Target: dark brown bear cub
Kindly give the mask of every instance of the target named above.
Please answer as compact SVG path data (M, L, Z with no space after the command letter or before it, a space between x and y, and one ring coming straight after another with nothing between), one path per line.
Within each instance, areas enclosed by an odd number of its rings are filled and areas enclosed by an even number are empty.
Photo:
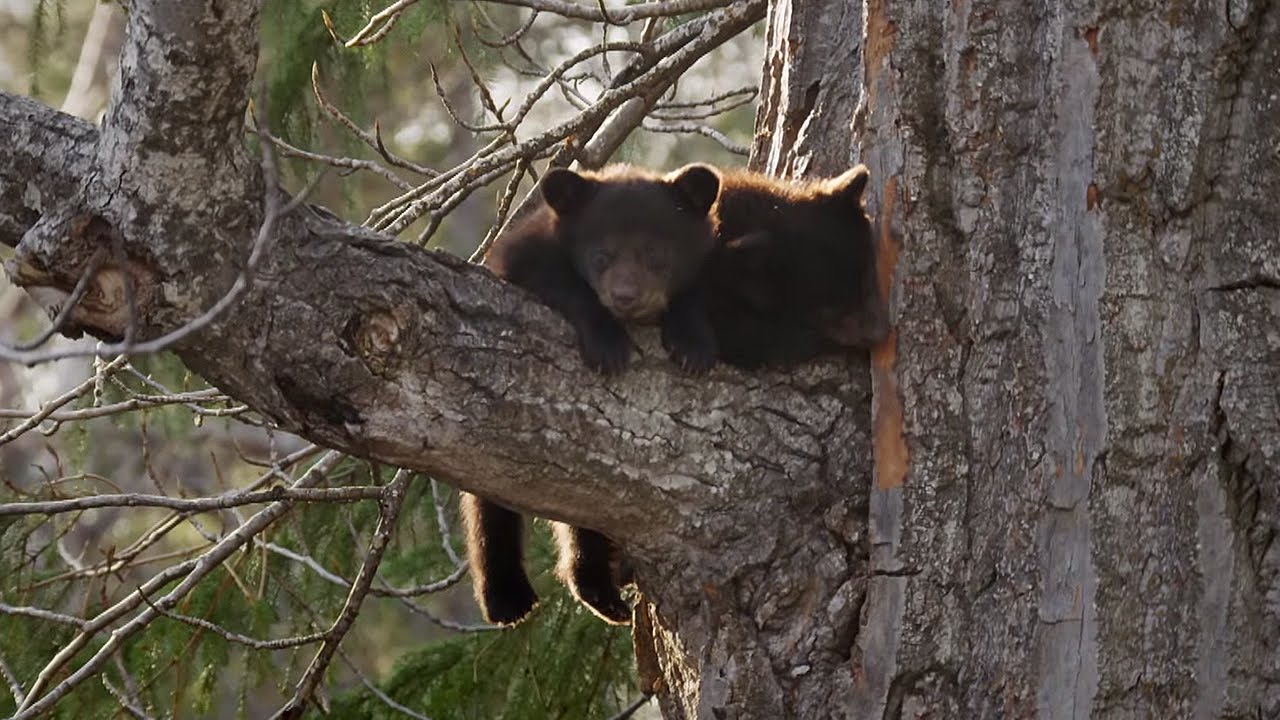
M663 345L677 364L688 371L703 371L716 363L717 349L698 287L693 287L715 245L711 213L719 188L719 174L707 166L691 165L664 176L625 166L613 166L595 174L551 169L539 184L544 203L498 237L483 263L498 275L529 290L573 324L585 364L609 374L625 367L632 344L623 325L660 323ZM462 506L474 591L488 621L507 625L521 620L538 601L523 567L523 523L520 514L487 500L463 493ZM556 524L560 577L579 600L610 622L628 622L631 611L619 594L613 544L598 532Z
M676 363L687 370L702 371L715 364L716 348L703 307L693 286L714 246L711 210L719 189L719 173L706 165L691 165L664 176L628 166L612 166L596 174L559 169L549 171L539 185L545 203L499 236L483 262L496 274L534 293L544 303L561 313L574 327L585 364L608 374L625 368L632 346L623 324L660 324L663 342Z
M789 182L742 170L723 171L718 208L718 246L704 273L705 295L722 362L744 368L786 366L846 348L871 348L889 333L888 314L877 283L875 237L861 198L868 182L867 168L858 166L835 178L805 182Z

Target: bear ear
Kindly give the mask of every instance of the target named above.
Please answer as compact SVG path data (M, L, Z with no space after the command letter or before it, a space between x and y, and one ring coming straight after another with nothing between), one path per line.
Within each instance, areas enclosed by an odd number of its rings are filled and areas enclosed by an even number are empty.
M720 188L720 174L715 168L704 164L692 164L679 169L670 174L667 179L678 195L680 209L700 215L705 215L709 213L718 196Z
M869 181L869 173L865 165L859 165L827 181L827 192L835 199L843 203L848 203L861 206L863 200L862 196Z
M568 169L555 168L548 171L543 177L540 184L541 192L548 205L560 215L568 214L583 207L594 193L596 182Z

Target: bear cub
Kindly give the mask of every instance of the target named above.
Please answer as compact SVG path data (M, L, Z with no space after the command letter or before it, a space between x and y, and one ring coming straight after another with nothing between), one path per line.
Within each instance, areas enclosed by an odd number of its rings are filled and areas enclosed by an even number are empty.
M719 173L707 165L690 165L665 175L619 164L594 173L552 168L539 182L543 202L497 237L483 263L499 276L528 290L574 325L584 363L596 370L610 374L624 369L632 348L624 324L660 324L663 344L679 367L693 371L708 370L716 361L716 346L695 282L715 245L712 209L719 191Z
M608 374L625 368L632 344L624 325L659 323L664 346L680 368L696 372L710 368L718 358L715 340L697 281L715 246L712 210L719 191L719 173L706 165L690 165L665 175L618 164L596 173L551 169L538 184L543 202L497 237L484 262L495 274L532 292L537 298L564 316L574 328L585 365ZM463 492L461 503L474 591L487 621L512 625L531 611L538 599L523 568L523 520L519 513L487 500ZM609 622L626 623L631 611L618 591L621 583L614 544L598 532L555 523L560 577L579 600Z
M862 202L868 179L867 169L860 165L834 178L800 182L780 180L745 170L722 171L717 216L717 249L705 268L702 281L721 362L747 369L793 365L822 354L853 348L870 349L889 333L888 313L878 285L875 234Z

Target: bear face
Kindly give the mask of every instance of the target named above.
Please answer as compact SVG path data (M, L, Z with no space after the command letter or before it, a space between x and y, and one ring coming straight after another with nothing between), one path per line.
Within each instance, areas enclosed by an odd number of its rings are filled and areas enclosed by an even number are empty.
M719 191L719 177L715 170L703 165L689 165L662 178L620 165L597 174L581 174L565 169L553 169L541 180L542 193L549 207L557 214L557 228L577 272L587 281L602 303L616 318L628 323L645 324L657 321L675 295L691 285L714 246L710 212Z
M612 166L599 172L549 171L539 185L543 203L517 220L495 240L483 263L497 275L532 292L542 302L557 311L573 325L584 362L594 370L611 374L625 367L633 345L623 325L660 322L664 346L682 369L698 373L714 364L718 350L696 282L715 245L712 211L720 185L718 172L708 166L694 165L664 175L626 166Z

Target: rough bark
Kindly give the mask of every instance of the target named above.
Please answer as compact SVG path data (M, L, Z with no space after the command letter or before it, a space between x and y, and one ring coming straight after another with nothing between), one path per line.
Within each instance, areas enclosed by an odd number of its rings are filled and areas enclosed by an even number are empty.
M810 465L773 469L764 466L716 515L715 536L731 541L682 568L670 570L656 582L641 585L651 606L642 609L636 635L642 671L649 657L662 675L656 686L665 718L820 718L845 716L858 679L850 659L869 576L867 522L871 467L870 377L866 358L849 358L847 384L832 385L809 399L821 412L788 412L790 444L812 458ZM784 177L832 177L854 165L855 153L851 125L861 92L861 7L854 2L793 2L782 0L769 4L768 43L752 163L757 169ZM758 444L786 428L743 427L743 436Z
M877 481L871 500L874 567L911 572L872 579L855 657L864 682L855 694L852 717L1239 718L1280 717L1280 397L1280 243L1275 228L1280 216L1280 128L1273 120L1280 97L1280 6L1272 2L1184 3L970 1L949 4L868 0L864 158L882 185L882 206L902 233L894 289L898 327L896 354L877 356L876 413L884 409L882 377L900 387L903 425L876 421ZM906 440L906 475L887 472L881 448L899 431Z

